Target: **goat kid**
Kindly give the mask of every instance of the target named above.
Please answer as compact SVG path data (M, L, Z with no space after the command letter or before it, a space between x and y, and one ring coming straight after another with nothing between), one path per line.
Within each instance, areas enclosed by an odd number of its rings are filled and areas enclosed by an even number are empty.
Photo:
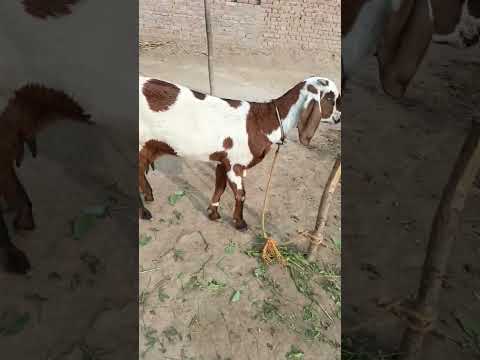
M152 189L146 178L146 174L157 158L163 155L180 156L202 161L217 161L215 190L208 208L208 216L211 221L221 218L218 209L220 201L228 183L235 196L235 207L233 215L234 226L240 230L246 229L247 225L243 218L243 207L246 195L244 183L246 171L261 162L273 144L283 142L285 134L297 126L301 144L308 146L320 123L339 123L341 114L339 110L340 93L333 81L319 77L311 77L296 85L279 98L263 103L224 99L200 93L182 86L155 79L139 76L139 187L144 196L145 201L153 201ZM151 215L140 200L139 216L144 219L150 219Z
M24 149L25 143L34 158L37 154L36 134L46 127L50 125L57 119L67 118L91 125L90 115L84 113L83 109L71 98L63 92L37 85L28 84L18 89L8 103L4 111L0 115L0 197L5 199L9 207L15 210L14 228L18 230L33 230L35 226L32 210L32 203L24 187L16 174L14 162L18 168L22 163L24 156ZM0 212L0 248L3 248L7 256L7 270L17 273L26 273L30 268L30 264L26 255L13 244L9 236L3 216Z

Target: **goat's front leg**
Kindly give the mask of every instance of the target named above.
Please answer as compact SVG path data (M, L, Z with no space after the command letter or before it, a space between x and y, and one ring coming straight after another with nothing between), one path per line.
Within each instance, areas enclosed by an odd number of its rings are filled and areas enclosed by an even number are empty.
M30 268L30 264L27 256L12 243L9 236L7 227L4 219L3 214L0 213L0 247L4 249L6 253L7 259L7 271L13 272L19 274L25 274Z
M221 218L221 217L218 211L219 204L221 197L226 189L227 181L227 171L225 166L222 162L216 166L216 177L215 190L210 204L207 210L209 219L212 220L217 220Z
M245 199L246 194L244 186L243 175L237 175L238 171L231 170L227 173L228 179L228 183L234 194L235 198L235 207L233 215L233 220L235 228L242 231L247 229L248 227L247 223L243 220L243 207Z
M146 172L150 165L149 161L146 157L142 156L142 154L140 151L139 156L139 169L138 167L139 172L138 177L139 175L139 187L144 196L145 201L150 202L154 201L153 195L153 191L146 177Z
M16 210L16 215L14 221L14 228L21 230L33 230L35 226L32 209L32 203L25 189L17 176L13 167L10 167L6 174L4 181L5 186L4 193L7 203Z

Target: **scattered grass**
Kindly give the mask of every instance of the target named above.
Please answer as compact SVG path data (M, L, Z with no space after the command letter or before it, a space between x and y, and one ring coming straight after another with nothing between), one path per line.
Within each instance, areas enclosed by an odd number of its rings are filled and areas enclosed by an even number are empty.
M318 303L314 291L314 286L320 285L323 290L328 293L330 298L333 302L335 307L334 316L340 319L341 309L341 296L340 269L332 266L327 266L321 267L316 263L308 261L303 254L293 247L284 246L280 246L279 250L286 261L289 274L295 285L298 291L313 302ZM266 268L262 261L261 265L254 270L255 277L264 281L269 279L266 275ZM244 252L249 256L260 258L261 250L256 248Z
M141 247L145 246L152 241L152 237L146 234L141 234L139 240L139 246Z
M397 359L400 353L396 352L389 352L378 349L373 340L367 337L355 336L357 337L342 337L342 360L392 360Z
M473 353L478 356L480 355L480 322L473 319L462 316L457 313L454 316L457 324L462 332L463 342L463 347L467 350Z
M171 297L167 294L165 292L163 288L159 288L158 291L158 299L160 302L164 302L170 298Z
M158 335L158 331L152 327L150 326L144 326L143 328L143 332L145 339L145 349L140 353L141 358L145 358L148 352L149 352L154 349L155 346L158 345L160 346L160 350L163 354L166 351Z
M21 313L15 310L10 311L4 311L0 316L0 336L14 336L24 331L31 319L30 313L27 312Z
M176 328L172 326L170 326L162 332L162 335L166 337L169 343L175 343L177 340L182 341L183 339L182 335L178 332Z
M304 358L304 352L300 350L300 349L293 345L292 344L290 351L286 353L285 357L286 357L287 360L303 360Z
M236 244L230 240L228 244L225 248L224 250L226 254L231 255L235 252L236 246Z
M214 279L211 279L207 284L207 289L214 292L219 292L225 289L226 285L225 283L222 283Z
M181 250L179 250L175 249L173 255L174 260L175 262L180 261L184 261L185 251Z

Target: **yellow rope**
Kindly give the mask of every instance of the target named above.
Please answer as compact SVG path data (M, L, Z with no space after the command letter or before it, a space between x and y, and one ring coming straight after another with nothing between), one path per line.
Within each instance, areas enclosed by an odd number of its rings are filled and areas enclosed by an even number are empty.
M280 149L280 145L279 143L274 156L265 193L263 208L262 213L262 233L263 237L266 241L262 251L262 258L265 263L270 264L276 260L285 265L286 261L285 260L278 249L275 239L268 238L265 228L265 213L266 215L268 197L270 186L274 168L278 155Z

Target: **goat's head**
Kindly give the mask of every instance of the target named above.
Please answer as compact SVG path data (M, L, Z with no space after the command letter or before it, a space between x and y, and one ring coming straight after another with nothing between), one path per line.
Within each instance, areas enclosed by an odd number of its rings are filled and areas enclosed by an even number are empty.
M318 127L321 122L325 123L336 124L340 122L341 114L340 107L341 95L335 83L331 80L325 78L315 77L311 77L305 81L305 88L302 90L306 92L306 100L300 115L300 119L298 123L299 141L304 145L308 145L313 137Z

